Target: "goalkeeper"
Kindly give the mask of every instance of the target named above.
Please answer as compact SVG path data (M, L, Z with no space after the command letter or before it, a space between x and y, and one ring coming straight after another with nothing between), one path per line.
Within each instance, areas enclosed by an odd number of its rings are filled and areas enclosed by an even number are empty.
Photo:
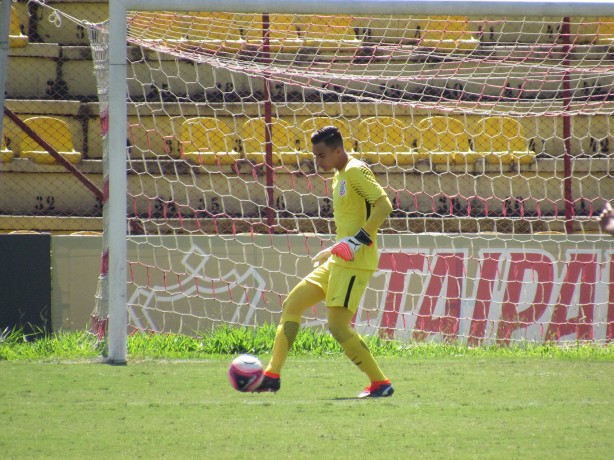
M325 171L335 170L332 187L334 216L337 232L336 242L333 246L318 253L313 260L315 269L292 289L283 304L281 320L276 333L272 357L258 392L279 391L281 369L298 333L303 312L310 307L325 300L328 327L332 335L341 346L348 357L370 380L370 384L357 397L382 397L391 396L394 390L389 379L383 374L362 338L351 326L351 320L356 311L371 276L378 267L379 257L376 241L377 232L392 210L391 202L371 171L365 163L348 155L344 149L342 137L337 127L329 126L319 130L312 135L313 152L318 168Z

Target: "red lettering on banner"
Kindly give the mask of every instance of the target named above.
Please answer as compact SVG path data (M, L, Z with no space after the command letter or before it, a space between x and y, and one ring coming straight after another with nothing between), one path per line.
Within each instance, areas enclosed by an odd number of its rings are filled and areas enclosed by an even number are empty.
M484 253L483 258L478 261L479 271L479 276L475 304L472 321L470 327L468 341L468 345L479 345L485 337L487 321L493 297L493 293L495 281L499 280L501 276L498 269L502 253Z
M426 255L421 253L391 253L387 252L382 254L380 258L379 267L382 270L392 270L386 296L384 311L381 323L381 336L388 338L393 338L401 306L401 302L405 291L405 279L408 272L413 271L423 271Z
M593 327L593 321L595 305L595 297L597 278L597 254L572 253L565 265L566 271L557 302L554 309L551 321L546 334L546 340L560 340L562 336L575 333L578 340L590 340L594 338ZM569 309L574 307L574 294L579 288L579 296L578 315L572 318L568 318Z
M518 329L522 329L535 322L540 318L546 309L552 294L554 277L554 267L552 259L541 253L523 253L511 253L502 307L502 313L497 333L497 342L502 343L509 343L513 332ZM535 293L534 298L530 300L531 305L523 311L518 310L521 300L523 289L526 293L527 283L524 278L527 274L531 284L535 286Z
M418 340L424 339L426 335L433 333L443 334L447 338L455 338L458 333L459 327L463 281L466 274L465 265L465 253L436 253L434 260L434 266L430 269L427 284L421 304L418 310L418 315L415 328L414 337ZM444 298L444 314L438 317L434 316L439 298Z
M568 251L566 260L555 261L551 254L538 250L524 250L520 248L483 249L473 261L463 252L432 252L428 249L415 249L412 253L384 252L380 258L380 269L389 271L380 328L382 337L392 338L399 328L408 332L417 340L423 340L431 335L440 334L446 339L458 338L461 321L461 308L467 279L474 280L468 284L475 295L471 318L468 317L467 344L478 345L494 334L497 342L507 344L520 332L525 333L527 339L561 340L575 334L576 339L614 341L614 252L607 251L603 270L599 263L601 251ZM598 312L605 298L604 285L608 288L605 331L596 327ZM415 299L418 294L407 281L412 273L417 274L416 284L422 284L421 298ZM406 299L413 307L413 311L404 311ZM545 318L549 308L553 308L551 318ZM411 315L406 324L400 322L406 315Z

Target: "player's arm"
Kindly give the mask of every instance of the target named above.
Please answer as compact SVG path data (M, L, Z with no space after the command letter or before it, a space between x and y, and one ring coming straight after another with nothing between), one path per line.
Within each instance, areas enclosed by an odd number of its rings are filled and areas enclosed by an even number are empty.
M373 203L370 216L367 220L363 228L369 235L376 235L378 230L386 220L392 211L392 205L388 197L389 196L382 196Z

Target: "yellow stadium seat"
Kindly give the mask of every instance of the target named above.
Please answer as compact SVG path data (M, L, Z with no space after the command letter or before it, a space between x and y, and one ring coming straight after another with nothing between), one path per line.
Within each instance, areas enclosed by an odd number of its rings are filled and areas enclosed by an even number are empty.
M241 31L243 26L240 20L240 16L236 14L232 13L213 12L205 13L200 13L194 14L188 38L192 40L217 40L225 42L242 40Z
M198 41L215 40L238 40L242 38L239 29L233 26L240 23L235 20L235 15L231 13L195 13L187 14L167 12L139 12L128 15L129 36L144 39L155 39L163 41L172 40Z
M312 159L312 154L301 149L301 144L302 132L284 120L280 119L274 119L271 126L272 134L272 147L273 153L272 160L274 165L298 166L304 160ZM266 124L264 119L260 118L248 119L244 124L242 129L243 149L245 153L245 158L255 163L264 163L266 160Z
M396 164L399 166L413 166L418 159L415 139L417 138L416 132L417 131L414 125L410 123L404 123L404 147L395 153L396 159Z
M420 160L430 160L432 164L453 165L467 165L476 163L479 155L471 150L469 141L469 137L465 130L464 124L460 120L447 116L435 116L428 117L420 121L417 126L417 147L418 151L417 156Z
M396 164L396 158L398 154L403 154L404 164L413 163L413 158L409 141L406 137L406 132L407 128L404 123L394 117L380 116L366 118L359 123L356 139L360 158L370 163L391 166Z
M14 7L11 7L11 12L9 32L9 48L19 48L26 47L29 42L28 37L22 33L21 24L15 11Z
M155 39L159 40L166 39L181 39L181 33L172 33L170 30L175 16L167 13L161 12L156 13L152 12L134 12L128 14L127 21L128 35L134 38L145 39ZM163 35L155 38L155 33Z
M356 38L351 16L299 16L296 21L299 36L304 40L304 45L308 47L313 47L322 50L330 49L335 50L342 48L348 48L353 49L361 45L361 41Z
M194 164L203 165L223 165L233 164L240 159L240 153L234 150L235 145L234 134L224 122L214 118L199 117L189 119L183 122L179 131L179 140L182 146L182 157L187 161Z
M528 143L524 133L524 129L518 120L508 117L485 117L478 121L471 130L474 144L474 150L484 157L487 163L492 164L511 164L514 162L521 164L530 164L535 160L536 154L528 149Z
M0 149L0 163L7 163L12 161L14 157L15 156L13 151L6 147L5 137L2 137L2 141Z
M242 35L242 31L250 27L250 23L242 22L242 16L234 13L209 12L203 13L139 12L128 15L129 36L141 40L159 41L171 47L194 46L203 49L209 49L213 51L228 49L235 51L246 45Z
M27 118L24 123L43 139L65 159L73 164L78 163L82 157L81 153L75 150L71 131L67 123L57 118L44 116ZM57 163L55 158L35 141L26 134L22 132L20 135L20 147L21 151L20 156L24 158L28 158L38 164L43 164L52 165Z
M333 125L337 127L343 137L345 150L349 152L354 151L354 141L351 135L351 133L347 124L343 119L324 117L313 117L303 121L300 127L304 137L304 149L311 151L311 136L314 132L327 126Z
M596 43L602 45L610 45L610 46L614 44L614 18L610 17L601 17L598 24L597 28L596 37Z
M299 38L293 15L275 14L269 14L268 31L269 48L271 52L277 52L284 51L288 52L297 51L302 46L302 42ZM263 45L263 16L258 13L253 15L242 15L243 20L247 26L241 29L243 39L249 44L259 47Z
M159 41L172 47L193 46L214 51L227 51L236 52L243 48L252 49L262 49L264 34L263 14L226 13L203 13L140 12L128 15L129 36L141 40ZM269 50L273 53L284 52L297 52L304 47L315 47L324 52L332 48L335 52L342 48L354 49L362 43L356 39L351 16L299 16L284 14L269 14L268 31Z
M476 31L472 31L472 27L468 17L460 16L436 16L423 18L419 20L420 34L419 46L433 48L443 52L468 51L474 50L478 47L480 42L474 35Z
M361 42L356 40L351 16L311 16L299 15L269 14L269 47L272 52L296 52L304 47L311 47L316 48L321 52L325 52L330 49L335 52L342 48L348 48L355 49ZM243 15L243 17L251 17L250 26L242 28L243 37L249 44L261 46L263 37L263 26L262 15Z

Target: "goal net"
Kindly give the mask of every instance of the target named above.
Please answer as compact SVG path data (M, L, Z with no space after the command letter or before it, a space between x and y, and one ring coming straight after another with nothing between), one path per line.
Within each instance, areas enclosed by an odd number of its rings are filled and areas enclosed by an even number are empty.
M311 270L311 257L334 240L331 175L316 169L310 150L310 134L325 125L337 125L345 137L345 150L368 163L393 202L394 210L379 236L380 263L353 322L360 332L405 340L453 340L473 344L525 341L610 341L614 336L614 253L610 237L602 236L594 218L614 192L613 166L610 142L614 131L614 20L610 17L562 17L385 15L252 14L228 12L128 11L126 120L109 120L127 126L126 146L128 262L127 310L131 330L195 334L221 325L254 326L277 322L286 293ZM316 305L303 318L308 327L323 324L322 306ZM108 33L107 24L90 25L101 37ZM108 314L101 306L95 314L100 319Z

